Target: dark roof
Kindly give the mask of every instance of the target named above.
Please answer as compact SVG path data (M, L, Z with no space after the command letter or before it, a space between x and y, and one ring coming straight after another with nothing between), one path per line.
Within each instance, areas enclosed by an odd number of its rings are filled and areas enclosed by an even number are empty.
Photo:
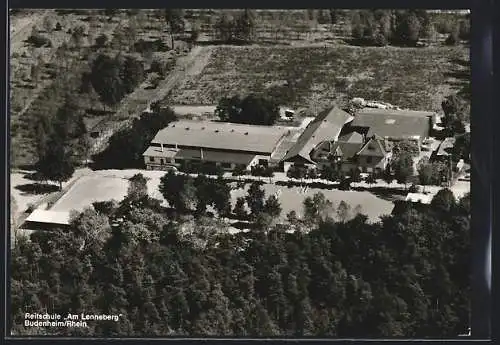
M407 139L418 136L419 137L425 137L429 135L430 125L428 117L422 116L409 116L408 114L399 116L397 112L391 111L393 112L379 112L359 113L355 117L351 124L352 127L364 127L369 129L366 134L368 138L374 135L378 135L383 138L402 139ZM380 111L384 109L376 109Z
M288 151L283 160L288 160L293 158L299 156L312 163L313 162L310 156L311 151L319 144L324 141L336 141L344 125L353 118L350 114L335 106L320 113L306 128L298 139L296 144Z
M333 149L336 153L338 155L344 158L350 158L355 156L363 146L363 144L361 143L357 143L341 142L339 141L334 144Z
M367 141L367 142L363 147L357 154L359 155L368 156L379 157L383 157L387 154L387 150L385 145L384 144L384 139L376 138L378 137L374 137Z
M338 141L340 142L351 143L362 144L364 141L363 135L355 131L351 131L347 133L340 136L339 135Z
M436 114L432 112L426 111L405 110L399 109L393 109L371 108L366 108L359 110L355 115L368 115L391 116L398 116L421 117L427 118L434 117Z

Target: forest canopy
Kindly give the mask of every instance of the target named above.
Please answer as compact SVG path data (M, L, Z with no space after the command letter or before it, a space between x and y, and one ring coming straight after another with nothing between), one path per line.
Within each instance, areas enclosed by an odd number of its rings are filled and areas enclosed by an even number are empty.
M12 252L11 285L13 329L14 334L42 334L104 336L152 336L157 335L230 336L438 337L455 336L466 331L469 325L470 199L469 195L457 201L449 190L444 189L434 197L431 206L398 201L393 212L372 225L363 214L339 220L327 213L329 202L319 195L304 202L307 218L289 214L287 224L265 223L268 231L255 230L230 234L221 216L209 217L203 212L177 212L148 197L145 180L139 175L130 180L129 195L121 202L100 202L74 217L69 230L35 233L28 239L21 240ZM89 322L89 328L23 328L24 312L44 311L62 314L86 312L123 315L119 322L107 321ZM197 183L187 181L194 195L201 196ZM253 204L259 195L257 186L247 200ZM221 180L212 186L222 188Z

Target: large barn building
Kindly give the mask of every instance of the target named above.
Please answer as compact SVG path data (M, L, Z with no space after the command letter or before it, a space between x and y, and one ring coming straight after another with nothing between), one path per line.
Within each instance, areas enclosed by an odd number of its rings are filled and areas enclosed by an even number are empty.
M143 155L147 169L154 170L163 170L173 167L180 167L184 165L196 166L202 164L219 166L227 171L238 167L246 169L255 164L272 165L280 161L274 157L290 131L287 127L246 125L220 122L183 120L171 123L165 128L159 131Z
M260 126L208 121L180 121L172 123L158 133L144 154L144 158L147 169L154 170L163 170L173 167L182 167L188 165L195 168L202 164L221 167L226 170L231 170L237 167L247 170L254 165L272 166L286 172L293 165L308 167L317 167L327 164L340 163L341 169L347 172L357 168L364 172L374 172L384 170L390 160L394 143L401 140L415 141L420 149L424 139L428 138L435 121L435 114L430 112L367 108L361 110L354 116L335 106L322 112L303 129L275 126Z

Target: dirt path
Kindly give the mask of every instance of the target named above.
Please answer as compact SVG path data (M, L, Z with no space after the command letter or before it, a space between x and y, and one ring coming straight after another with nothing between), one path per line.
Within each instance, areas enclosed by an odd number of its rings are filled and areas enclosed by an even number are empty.
M36 14L33 14L28 17L18 18L13 24L11 21L10 34L10 54L19 50L23 45L25 39L27 39L30 34L32 29L34 25L40 27L44 18L54 10L46 10L44 11L37 11Z
M97 124L92 130L102 132L101 137L97 140L92 148L92 153L96 153L102 151L105 147L110 137L117 131L129 125L133 118L139 117L153 102L163 100L174 88L179 86L187 77L191 77L200 74L203 69L209 60L212 49L212 47L207 47L195 46L188 55L178 59L175 69L161 82L156 89L150 90L146 89L147 83L145 82L126 98L121 104L114 117L116 119L126 119L111 127L106 120Z

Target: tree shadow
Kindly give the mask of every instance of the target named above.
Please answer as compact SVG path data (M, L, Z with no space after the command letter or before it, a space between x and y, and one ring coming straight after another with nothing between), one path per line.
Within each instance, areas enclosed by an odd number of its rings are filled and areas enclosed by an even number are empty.
M25 89L34 89L37 88L33 85L28 83L19 83L17 86L17 87Z
M109 110L102 110L90 108L85 110L86 114L96 116L103 116L110 115L114 114L114 112Z
M360 192L367 191L380 198L391 202L397 200L404 200L404 197L408 194L408 190L384 187L373 187L369 188L365 187L351 187L351 190Z
M19 185L15 187L17 189L24 193L24 195L33 195L46 194L59 191L59 187L55 185L49 184L36 183L33 183L29 184Z
M35 164L21 164L17 166L18 169L23 170L33 170L37 167L36 166Z
M28 173L23 176L23 178L34 181L41 181L41 178L39 173L37 172L31 172L33 173Z

